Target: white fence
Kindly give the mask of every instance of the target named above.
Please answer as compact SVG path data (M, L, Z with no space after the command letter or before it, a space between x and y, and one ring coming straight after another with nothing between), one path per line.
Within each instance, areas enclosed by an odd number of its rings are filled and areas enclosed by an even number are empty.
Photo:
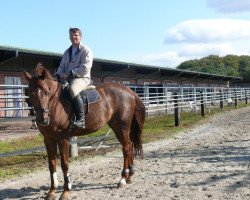
M243 101L248 104L250 96L250 88L230 88L208 87L169 87L139 86L130 86L130 88L138 94L145 104L147 115L151 115L173 113L175 114L175 125L179 126L179 111L196 111L200 109L202 116L204 113L204 107L208 108L216 106L223 108L224 103L237 106L237 101ZM25 91L26 85L20 85L16 86L10 85L0 85L0 114L6 114L6 112L12 111L13 116L17 111L21 111L21 116L17 117L25 117L31 108L27 104L25 100L29 96L25 96ZM71 141L71 156L76 156L78 153L78 149L77 144L84 143L94 143L99 142L99 144L96 148L96 150L102 145L103 141L109 138L109 132L104 136L80 140L77 140L73 137ZM5 153L0 154L0 157L19 155L45 150L45 147L38 147L21 151ZM9 117L5 115L5 119Z
M28 110L31 109L27 104L25 99L29 97L27 96L25 96L25 88L27 88L27 85L0 85L0 117L24 117L28 116Z
M247 101L250 97L250 88L232 88L210 87L165 87L143 86L128 86L138 94L143 101L146 107L147 116L154 114L162 114L171 113L175 107L174 102L174 98L178 98L178 107L181 108L181 111L185 111L198 109L201 104L205 104L205 107L219 106L222 102L225 103L232 104L236 102L236 100L243 101ZM25 88L27 88L27 85L0 85L0 117L27 117L31 108L27 104L25 100L29 96L25 96Z
M211 87L159 87L147 86L141 87L135 86L130 88L138 93L138 94L143 101L146 107L147 111L147 115L163 113L161 114L171 113L175 107L174 99L177 98L178 103L178 107L183 111L193 110L198 109L203 103L205 107L209 107L220 106L225 103L231 105L238 101L243 101L247 102L250 97L250 88L233 88Z

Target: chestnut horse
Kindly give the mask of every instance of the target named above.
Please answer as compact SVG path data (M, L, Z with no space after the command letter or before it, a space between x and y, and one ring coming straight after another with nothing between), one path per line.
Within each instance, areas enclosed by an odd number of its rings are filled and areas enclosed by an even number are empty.
M124 85L116 83L106 83L98 85L96 89L99 93L102 99L95 103L89 105L89 111L86 115L86 129L78 128L70 129L70 125L73 109L71 103L65 99L63 95L62 84L54 80L52 76L47 69L40 64L38 64L35 69L33 74L23 71L29 85L28 88L29 99L36 112L36 121L39 130L44 137L44 141L47 151L49 168L51 180L51 187L46 199L56 199L56 188L58 185L56 170L56 164L57 146L58 144L61 161L61 166L64 177L64 190L59 199L68 199L71 187L71 183L68 171L69 169L69 141L70 137L84 135L92 133L100 129L106 124L113 130L118 140L121 144L124 158L123 169L121 175L121 179L117 187L122 187L131 182L131 177L134 173L133 164L133 159L135 155L142 156L142 132L145 119L145 108L143 103L140 99L137 94Z

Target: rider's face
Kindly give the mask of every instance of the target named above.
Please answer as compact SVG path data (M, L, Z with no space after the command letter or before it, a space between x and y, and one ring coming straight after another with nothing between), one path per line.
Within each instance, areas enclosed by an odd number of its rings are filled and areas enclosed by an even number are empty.
M81 36L79 32L70 32L70 39L72 43L72 45L77 47L77 45L78 47L81 41L82 36Z

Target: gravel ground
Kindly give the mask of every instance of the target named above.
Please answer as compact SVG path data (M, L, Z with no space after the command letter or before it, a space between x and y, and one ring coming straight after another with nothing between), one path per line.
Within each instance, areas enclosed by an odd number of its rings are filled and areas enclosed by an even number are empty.
M20 119L16 119L12 121L11 119L7 120L4 120L0 119L0 141L3 141L17 139L27 137L33 137L34 135L38 135L39 133L38 129L36 129L32 126L32 122L30 118L23 118L22 120Z
M71 163L70 168L73 184L71 195L72 199L105 200L117 199L126 200L140 199L193 200L220 199L245 200L250 199L250 107L246 107L238 110L234 110L217 115L212 118L205 124L198 124L194 129L183 132L179 134L174 138L169 140L159 141L144 145L144 160L136 160L137 173L134 176L133 183L122 189L116 189L116 185L119 181L122 164L122 157L121 152L113 152L103 156L99 156L83 161L78 161ZM0 185L0 199L44 199L49 188L49 177L48 168L36 173L3 182ZM60 186L58 190L58 199L62 190L62 181L61 170L58 170Z

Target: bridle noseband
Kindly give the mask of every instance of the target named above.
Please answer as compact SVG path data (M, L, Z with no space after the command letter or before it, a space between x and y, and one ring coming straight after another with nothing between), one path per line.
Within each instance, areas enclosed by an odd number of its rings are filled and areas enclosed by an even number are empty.
M42 108L38 107L33 107L35 108L35 110L43 112L41 113L46 113L50 114L51 107L50 109L50 107L44 108L40 107Z

